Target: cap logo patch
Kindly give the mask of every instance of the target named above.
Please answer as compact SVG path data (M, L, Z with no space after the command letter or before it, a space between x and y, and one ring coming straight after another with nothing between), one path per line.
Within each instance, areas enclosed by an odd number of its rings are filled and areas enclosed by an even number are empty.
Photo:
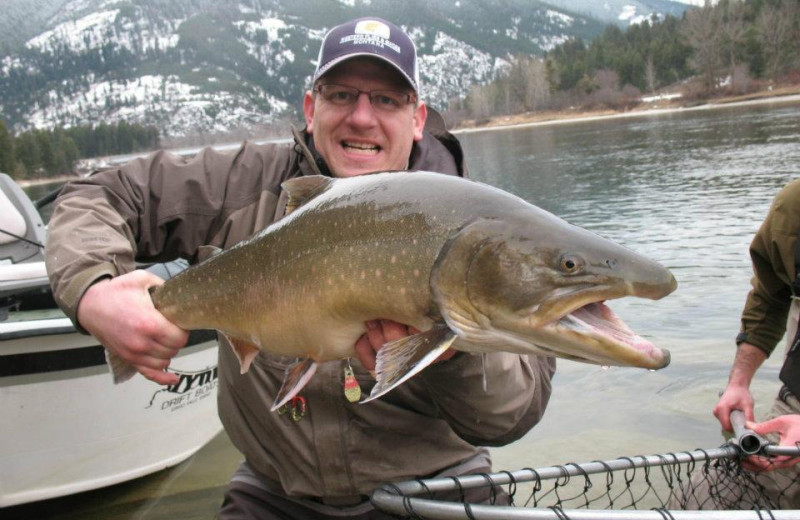
M354 34L341 38L340 44L350 43L354 45L361 45L365 44L377 46L382 48L385 47L391 49L399 54L402 51L398 45L390 41L390 28L385 24L376 20L362 20L355 25Z

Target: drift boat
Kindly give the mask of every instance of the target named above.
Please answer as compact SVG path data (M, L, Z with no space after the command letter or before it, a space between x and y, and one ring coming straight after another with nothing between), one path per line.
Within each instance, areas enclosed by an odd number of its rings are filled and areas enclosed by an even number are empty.
M43 252L46 228L33 202L9 176L0 173L0 411L0 508L94 489L137 478L179 464L200 449L222 430L217 414L217 340L211 331L192 332L188 346L172 361L171 370L181 376L178 385L159 386L140 376L115 386L105 361L105 351L93 337L78 333L69 320L54 303L45 270ZM156 274L167 279L186 267L185 261L147 267Z

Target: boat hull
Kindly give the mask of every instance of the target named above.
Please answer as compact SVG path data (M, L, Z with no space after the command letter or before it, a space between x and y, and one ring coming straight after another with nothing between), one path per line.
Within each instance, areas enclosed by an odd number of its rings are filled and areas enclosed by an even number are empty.
M114 385L104 358L104 351L92 337L78 334L66 318L0 323L0 409L3 413L0 432L0 507L47 499L103 487L140 477L180 463L201 448L223 429L217 415L217 341L212 333L193 334L189 344L172 362L171 370L181 375L181 383L170 387L160 386L139 376L123 384Z

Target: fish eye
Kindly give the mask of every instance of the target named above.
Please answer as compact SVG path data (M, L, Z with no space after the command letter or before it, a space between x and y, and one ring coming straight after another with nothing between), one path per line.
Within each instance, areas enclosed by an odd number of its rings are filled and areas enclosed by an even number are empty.
M567 274L574 274L578 272L582 269L583 263L579 256L568 254L566 254L561 257L560 262L560 267L563 272Z

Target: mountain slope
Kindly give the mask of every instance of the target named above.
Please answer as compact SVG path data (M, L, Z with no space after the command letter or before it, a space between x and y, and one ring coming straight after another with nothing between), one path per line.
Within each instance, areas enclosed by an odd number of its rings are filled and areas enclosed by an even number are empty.
M688 7L690 2L701 2L705 0L605 0L601 1L593 0L543 0L548 4L560 9L595 18L606 23L624 26L641 23L654 16L658 19L662 19L666 15L681 17L683 13Z
M124 120L159 126L165 136L226 133L237 130L256 131L283 118L294 119L315 64L321 39L330 26L368 13L402 23L418 44L424 98L435 107L444 107L451 98L464 95L471 85L493 79L507 64L508 57L515 54L538 54L576 35L588 40L603 30L603 24L584 16L571 14L534 0L507 0L500 2L481 0L411 0L403 2L384 0L78 0L68 1L40 0L37 18L46 20L38 31L20 28L26 39L7 41L0 59L0 109L6 122L17 130ZM8 10L22 16L17 8L21 2L14 0Z

